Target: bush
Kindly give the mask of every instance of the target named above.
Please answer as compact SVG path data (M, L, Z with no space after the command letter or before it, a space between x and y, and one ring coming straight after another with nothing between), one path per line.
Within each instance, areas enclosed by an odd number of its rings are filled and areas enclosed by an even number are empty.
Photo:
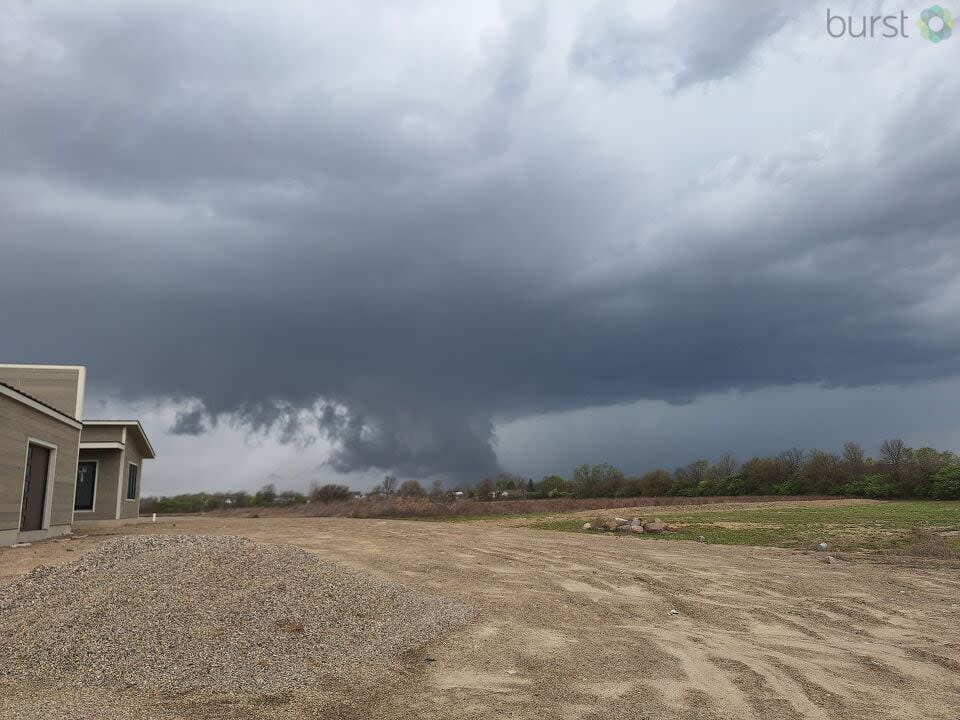
M917 494L931 499L944 500L955 500L960 499L960 465L940 470L929 478L927 482L918 487Z
M555 496L559 493L565 493L569 491L569 485L563 477L556 475L549 475L544 477L539 484L539 491L546 496L551 497Z
M348 500L351 496L351 491L346 485L331 484L319 485L313 484L310 489L310 501L318 503L327 503L337 501Z
M639 480L637 484L638 494L643 496L652 497L664 496L668 494L673 483L673 479L670 473L663 469L655 469L644 474Z
M424 497L426 492L420 483L416 480L404 480L397 490L397 495L404 497Z
M897 496L898 490L896 485L889 476L882 474L873 474L853 481L845 485L842 489L844 495L880 499L891 498Z
M804 489L800 481L795 477L784 481L774 486L774 492L779 495L799 495L803 493Z

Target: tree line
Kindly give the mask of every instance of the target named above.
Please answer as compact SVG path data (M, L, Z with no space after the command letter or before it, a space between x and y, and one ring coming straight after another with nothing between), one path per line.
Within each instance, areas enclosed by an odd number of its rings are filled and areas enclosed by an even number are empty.
M756 456L740 464L729 452L713 463L701 458L671 471L659 467L638 476L629 476L612 464L581 465L567 478L551 474L538 482L507 474L484 479L471 489L471 495L482 499L508 497L624 497L778 495L841 495L872 498L960 499L960 458L954 453L927 447L913 449L897 438L882 443L878 458L869 457L858 443L846 442L841 453L794 448L769 456Z
M469 487L450 489L436 479L428 489L415 479L401 481L389 474L367 496L383 497L430 498L446 501L459 496L481 500L554 498L781 495L841 495L881 499L892 498L960 499L960 459L956 454L927 447L913 449L897 438L883 442L877 458L869 457L858 443L846 443L840 453L792 448L774 455L754 457L740 464L729 452L712 463L701 458L671 471L659 468L632 477L610 463L578 466L569 477L548 474L539 481L508 473L483 478ZM313 483L306 494L293 491L278 492L272 483L253 493L200 493L142 499L141 513L191 513L218 509L280 506L311 502L323 503L348 500L358 495L345 485Z

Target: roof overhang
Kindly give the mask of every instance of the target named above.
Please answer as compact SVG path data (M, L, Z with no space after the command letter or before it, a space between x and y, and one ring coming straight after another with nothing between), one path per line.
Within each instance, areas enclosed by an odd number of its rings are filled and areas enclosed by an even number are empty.
M145 432L139 421L135 420L84 420L83 426L111 426L124 428L128 430L132 430L137 433L142 444L147 451L144 455L144 459L156 459L156 453ZM81 443L81 448L94 444L105 444L103 443ZM122 447L124 443L116 443Z
M0 396L8 397L45 415L61 422L75 429L82 430L82 423L79 421L46 404L7 385L0 383Z
M125 444L120 442L80 442L80 450L122 450L125 448Z

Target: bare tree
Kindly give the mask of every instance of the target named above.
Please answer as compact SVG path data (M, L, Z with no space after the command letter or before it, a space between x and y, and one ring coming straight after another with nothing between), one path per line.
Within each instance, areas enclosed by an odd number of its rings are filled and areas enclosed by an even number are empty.
M886 440L881 444L880 451L881 460L888 465L892 478L899 484L904 474L905 466L909 458L910 450L900 438Z
M881 444L880 451L881 458L892 466L901 466L906 457L906 447L904 443L900 438L886 440Z
M383 494L388 495L392 495L395 491L397 487L397 477L390 475L386 475L382 483L382 488Z
M846 442L843 447L843 461L847 472L851 477L858 478L866 474L866 464L864 452L861 446L854 442Z
M711 475L716 479L723 479L735 474L739 466L735 458L728 452L723 455L711 469Z
M777 458L784 479L790 478L798 474L802 468L805 461L807 452L800 448L791 448L780 453Z

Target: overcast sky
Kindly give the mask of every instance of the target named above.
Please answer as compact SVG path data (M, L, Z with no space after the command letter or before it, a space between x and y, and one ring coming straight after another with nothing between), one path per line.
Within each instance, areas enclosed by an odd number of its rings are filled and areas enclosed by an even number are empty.
M907 38L830 38L825 5L793 2L391 3L64 2L8 1L0 5L0 333L4 362L85 363L89 369L88 416L139 415L160 454L144 474L145 493L256 487L267 481L302 489L311 479L367 486L389 471L402 477L472 479L503 469L537 477L585 462L613 461L631 473L733 451L741 459L791 446L837 448L850 438L873 450L886 436L960 451L960 144L960 38L930 44L914 26L923 5L847 1L829 6L834 14L908 13Z

